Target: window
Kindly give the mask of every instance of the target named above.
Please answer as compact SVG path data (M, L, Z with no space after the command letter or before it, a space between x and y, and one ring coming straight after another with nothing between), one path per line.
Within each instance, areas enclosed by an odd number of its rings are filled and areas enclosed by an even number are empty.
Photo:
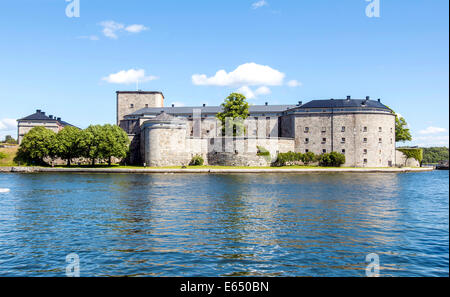
M150 106L147 104L145 104L145 107L148 108Z
M390 128L390 132L393 133L393 128Z
M130 104L130 108L134 108L134 104Z
M345 154L345 149L342 149L342 154Z
M324 149L321 151L325 154L327 152L326 149Z
M326 143L326 138L322 138L322 143Z
M364 149L363 152L365 154L367 154L367 149Z
M309 143L309 138L305 138L305 143Z
M309 127L305 127L304 130L305 133L308 133L309 131Z
M343 143L347 142L346 141L346 138L342 138L341 141Z
M326 127L322 127L321 130L322 133L326 132Z
M379 132L382 132L382 127L379 127Z
M308 153L310 151L307 149L305 149L305 153Z
M367 138L364 138L363 141L365 143L367 143Z
M382 138L379 138L379 143L382 143Z
M382 150L379 150L379 154L381 155L382 154Z
M363 132L367 132L368 130L368 128L367 127L363 127Z
M341 129L341 132L345 132L345 127L344 125Z
M366 164L368 162L367 159L365 159L362 161Z
M390 141L391 145L393 143L393 139L391 137Z
M270 117L266 117L266 121L270 121Z

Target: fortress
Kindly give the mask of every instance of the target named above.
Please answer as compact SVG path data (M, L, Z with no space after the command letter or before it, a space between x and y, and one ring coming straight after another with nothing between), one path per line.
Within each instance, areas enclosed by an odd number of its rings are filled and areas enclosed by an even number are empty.
M345 167L391 167L396 165L395 130L395 114L379 100L361 99L353 99L349 96L345 99L314 100L306 103L301 102L291 105L250 105L248 118L244 121L245 131L243 137L223 136L221 125L215 116L223 109L219 106L179 107L164 107L164 95L160 92L128 91L118 91L116 95L117 103L117 124L127 132L131 141L129 162L135 164L145 164L149 166L173 166L188 165L194 155L202 155L206 164L230 166L267 166L276 159L278 153L292 151L304 153L311 152L317 154L328 153L333 151L345 154L346 160ZM270 151L270 158L257 155L258 147Z

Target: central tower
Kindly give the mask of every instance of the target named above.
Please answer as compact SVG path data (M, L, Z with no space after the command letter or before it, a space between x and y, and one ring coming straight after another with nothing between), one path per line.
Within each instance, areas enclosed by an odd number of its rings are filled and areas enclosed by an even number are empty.
M144 108L159 107L164 107L164 96L162 92L148 91L117 91L117 125L121 126L121 122L124 118L127 115Z

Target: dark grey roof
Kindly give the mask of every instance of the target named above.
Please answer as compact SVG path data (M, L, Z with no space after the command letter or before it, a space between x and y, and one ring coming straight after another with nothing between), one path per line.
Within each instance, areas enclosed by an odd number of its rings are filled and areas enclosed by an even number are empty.
M195 109L200 109L202 114L216 114L222 111L222 106L200 106L198 107L171 107L149 108L145 108L134 112L129 115L143 115L147 114L154 115L159 114L163 112L168 114L177 115L181 115L192 114ZM249 105L249 113L280 113L293 108L297 105Z
M391 110L379 101L372 100L360 99L330 99L326 100L314 100L307 103L297 109L320 108L353 108L358 107L362 108L366 107L371 108L378 108L382 109Z
M31 121L56 122L62 125L63 126L74 126L60 119L60 118L47 116L45 113L40 110L37 110L36 113L20 119L17 121Z

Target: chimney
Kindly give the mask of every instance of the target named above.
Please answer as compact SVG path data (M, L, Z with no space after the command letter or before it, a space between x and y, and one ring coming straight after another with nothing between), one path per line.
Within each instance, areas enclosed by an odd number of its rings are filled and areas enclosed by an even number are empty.
M350 100L351 98L351 96L347 96L347 100Z
M298 106L301 106L302 105L302 101L298 101Z
M172 107L175 107L175 104L172 104Z
M45 112L40 112L44 115L45 115Z
M265 106L268 106L268 102L265 102Z
M41 110L39 109L35 111L37 112L35 113L41 113Z
M61 121L61 117L59 117L55 119L58 121Z
M49 115L49 118L52 119L53 119L53 115Z
M366 101L370 100L370 96L366 96Z
M381 103L381 99L379 98L378 97L378 102Z
M206 107L206 104L203 104L203 107Z

